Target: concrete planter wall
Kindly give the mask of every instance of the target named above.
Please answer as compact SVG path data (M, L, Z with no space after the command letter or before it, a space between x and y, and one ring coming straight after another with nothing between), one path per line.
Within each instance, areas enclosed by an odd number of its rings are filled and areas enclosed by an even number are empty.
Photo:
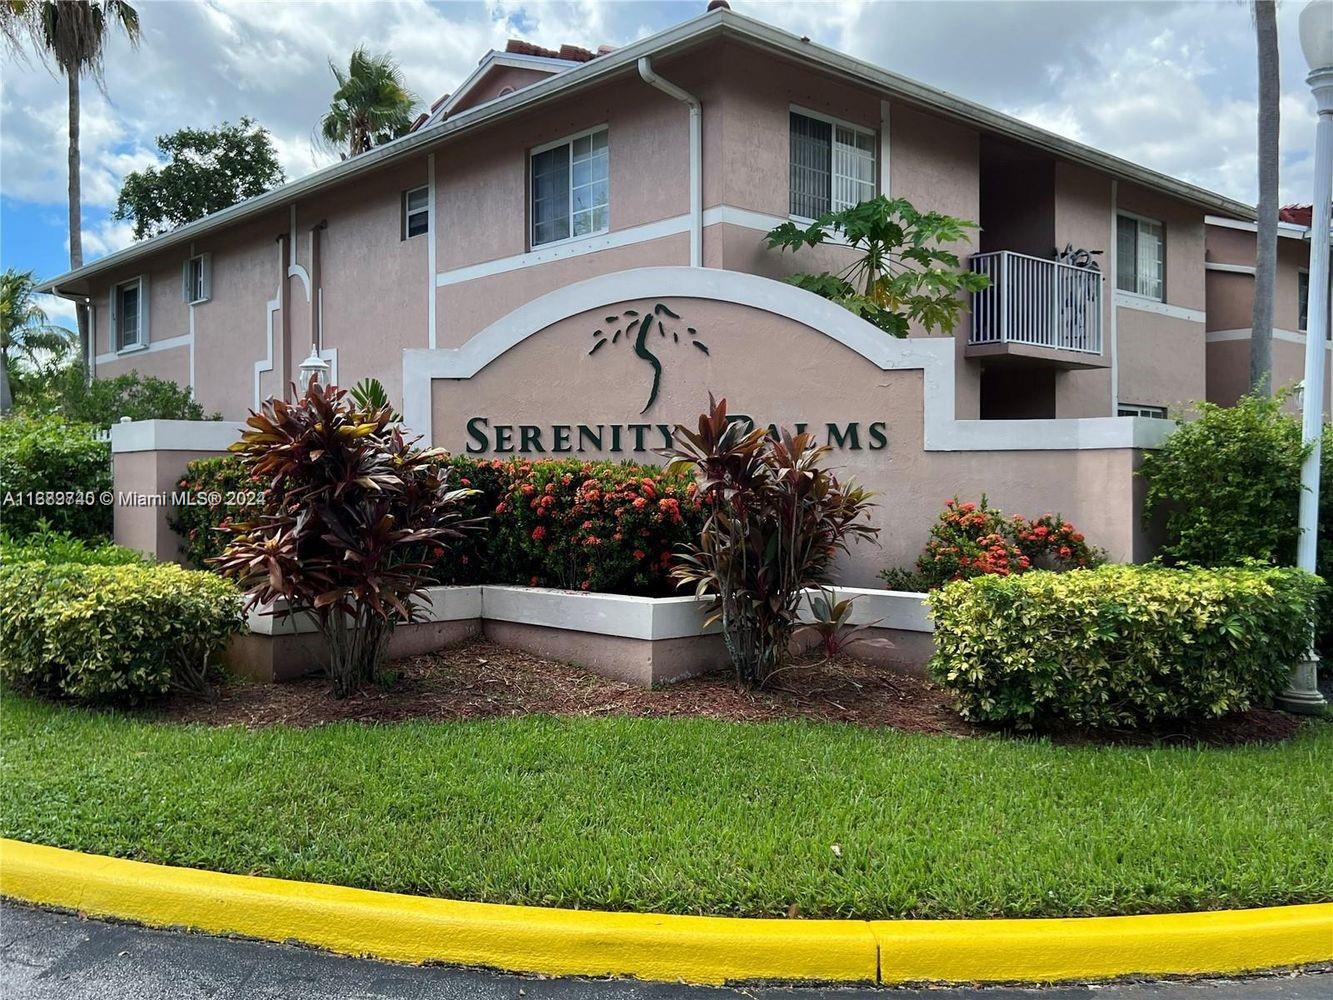
M648 598L547 589L489 585L431 588L425 593L425 621L399 626L391 640L390 656L399 657L434 651L481 634L499 644L584 667L596 673L646 687L664 684L726 665L727 658L718 627L702 628L706 600L689 597ZM308 615L294 614L282 604L250 613L250 634L234 640L227 655L232 671L261 680L282 681L320 669L323 653L322 639ZM877 623L869 634L893 643L888 649L865 647L861 656L897 669L919 672L934 649L923 594L876 590L837 589L838 596L857 596L853 620L857 624Z

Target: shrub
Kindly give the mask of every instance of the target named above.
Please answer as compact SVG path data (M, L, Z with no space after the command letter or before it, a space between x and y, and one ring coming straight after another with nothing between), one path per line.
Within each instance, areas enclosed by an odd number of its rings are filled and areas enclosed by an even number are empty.
M39 524L38 531L23 537L15 537L0 532L0 565L25 562L108 566L145 564L147 560L138 552L107 542L90 544L84 540Z
M784 429L776 439L767 428L756 428L728 419L725 399L716 402L710 397L710 410L699 417L697 432L677 425L670 467L696 470L704 505L709 513L697 541L683 546L672 575L683 585L694 585L695 593L714 597L707 622L721 622L724 641L741 684L763 686L787 665L803 590L828 584L835 557L853 540L873 539L879 530L865 523L871 495L859 487L841 481L822 463L831 448L817 445L810 433L792 435Z
M451 469L439 460L443 452L415 449L388 406L362 410L344 390L314 381L294 404L270 398L248 421L250 428L233 447L250 477L265 484L264 502L255 516L227 527L234 537L216 564L222 574L235 580L248 592L250 608L282 599L315 620L329 648L328 670L336 696L344 697L379 675L391 633L399 622L419 620L422 591L431 582L429 558L440 559L465 527L459 502L471 492L451 488Z
M4 502L3 515L4 530L17 538L45 528L92 541L110 536L113 506L103 502L102 493L112 488L109 444L94 439L91 425L70 423L61 418L12 415L0 420L0 501Z
M1236 565L1252 559L1285 566L1295 562L1301 466L1304 456L1299 419L1282 409L1287 393L1272 397L1245 395L1231 408L1200 402L1196 419L1178 422L1178 428L1158 451L1146 453L1140 473L1147 483L1144 516L1149 525L1160 520L1164 536L1159 555L1165 562L1213 566ZM1333 430L1326 426L1322 446L1317 572L1324 580L1333 579ZM1333 651L1333 601L1326 590L1322 595L1317 620L1319 649Z
M1084 536L1058 514L1047 513L1031 522L1019 515L1006 519L1002 511L990 506L984 493L978 503L951 498L931 529L926 548L916 562L914 570L888 569L879 574L891 590L929 591L952 581L983 575L1006 576L1036 568L1059 571L1096 566L1105 561L1105 553L1087 544Z
M686 470L563 460L532 463L519 461L508 465L508 489L496 508L490 553L493 573L521 584L643 595L662 595L672 591L671 570L675 548L695 540L704 520L692 477Z
M61 413L69 420L84 422L105 428L127 416L132 420L169 419L192 420L221 420L221 413L206 414L202 406L193 398L192 390L173 381L132 372L111 378L96 378L85 387L82 367L74 366L61 374L58 404Z
M22 562L0 565L0 676L20 687L41 693L86 702L139 703L159 697L174 687L200 691L215 657L230 636L242 628L239 596L230 584L212 574L190 571L172 564L79 565Z
M239 456L229 455L197 460L188 464L185 473L176 484L178 489L208 500L197 504L172 506L167 520L180 539L180 551L187 565L200 569L210 568L210 561L222 554L230 540L227 530L234 523L245 521L258 513L264 484L253 479Z
M1162 720L1212 718L1263 703L1284 689L1291 666L1304 655L1318 580L1297 570L1256 567L1209 569L1116 565L1062 574L1041 571L1007 577L986 576L950 584L929 596L937 651L930 666L935 676L955 696L960 713L968 719L1029 727L1057 723L1104 727L1150 724Z

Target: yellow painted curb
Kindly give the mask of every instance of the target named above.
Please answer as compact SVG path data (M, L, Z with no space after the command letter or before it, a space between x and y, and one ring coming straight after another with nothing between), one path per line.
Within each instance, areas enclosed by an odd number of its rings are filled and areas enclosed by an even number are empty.
M582 911L463 902L149 864L0 839L0 896L157 926L178 927L278 941L298 941L340 953L413 963L433 961L556 975L627 975L645 979L713 983L747 980L869 982L1002 982L1108 978L1137 974L1177 975L1238 972L1333 961L1333 904L1187 914L1096 918L955 921L772 920Z

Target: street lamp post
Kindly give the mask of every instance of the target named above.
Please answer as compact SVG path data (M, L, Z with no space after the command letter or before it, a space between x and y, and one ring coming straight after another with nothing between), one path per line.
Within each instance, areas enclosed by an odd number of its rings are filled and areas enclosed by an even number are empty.
M1315 97L1318 115L1314 167L1314 196L1311 231L1303 405L1302 440L1309 450L1302 466L1297 564L1302 570L1315 573L1326 365L1329 316L1329 252L1330 202L1333 197L1333 0L1312 0L1301 12L1299 24L1302 48L1311 72L1307 79ZM1293 671L1287 687L1278 700L1289 711L1312 713L1321 711L1326 704L1317 685L1317 657L1312 641L1310 654Z

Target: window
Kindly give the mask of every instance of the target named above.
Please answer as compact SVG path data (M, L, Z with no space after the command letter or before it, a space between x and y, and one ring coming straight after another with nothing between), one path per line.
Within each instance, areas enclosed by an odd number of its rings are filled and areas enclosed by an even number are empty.
M802 218L813 219L827 212L848 208L876 196L876 135L845 123L793 111L790 115L790 214Z
M1117 289L1164 302L1164 231L1162 223L1122 214L1117 217L1116 277Z
M192 305L207 301L211 298L211 267L210 254L201 254L188 259L183 268L182 293L184 302Z
M140 278L115 286L112 295L112 324L117 350L125 350L146 345L146 318L144 312L146 295L144 279Z
M401 239L405 240L428 232L430 214L429 189L426 185L403 192L402 199L402 232Z
M1118 408L1118 415L1122 417L1142 417L1162 419L1167 419L1167 411L1166 407L1146 405L1121 403Z
M531 246L535 247L554 242L606 232L609 227L609 162L608 129L603 128L532 151L530 165L531 187L530 192Z

